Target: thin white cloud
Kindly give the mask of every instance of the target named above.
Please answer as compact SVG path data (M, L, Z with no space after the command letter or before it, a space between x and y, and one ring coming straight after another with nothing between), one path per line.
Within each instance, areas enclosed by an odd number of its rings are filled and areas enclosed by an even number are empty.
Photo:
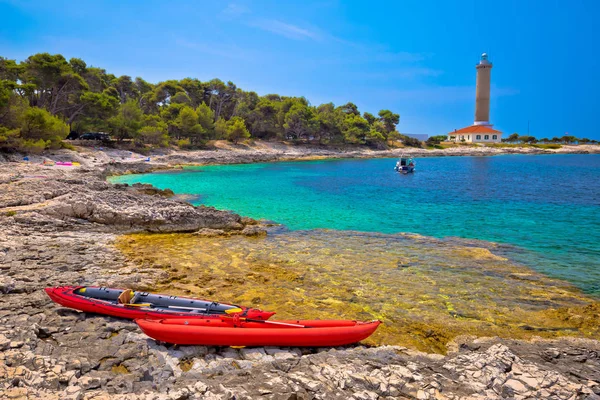
M250 22L248 25L268 32L291 39L300 40L308 39L317 40L322 39L322 35L315 31L303 28L277 20L271 19L257 19Z
M175 38L175 44L180 47L184 47L190 49L203 53L221 57L248 61L253 57L245 50L237 46L229 46L222 43L215 45L205 43L190 41L184 38Z
M248 13L250 12L249 8L243 5L242 5L235 3L229 3L225 9L221 12L221 15L228 18L235 18Z

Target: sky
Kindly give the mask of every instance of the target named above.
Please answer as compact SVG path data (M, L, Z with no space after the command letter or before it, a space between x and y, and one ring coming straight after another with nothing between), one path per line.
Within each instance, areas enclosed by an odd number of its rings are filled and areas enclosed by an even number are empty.
M331 102L337 105L352 101L363 111L376 113L381 109L389 109L400 114L399 132L438 135L473 124L474 115L476 66L482 52L487 52L493 65L490 119L495 128L507 133L529 134L542 138L567 134L599 140L600 85L598 45L600 34L593 28L600 16L600 2L595 0L478 0L442 1L420 0L370 1L346 0L162 1L146 0L62 1L0 0L0 56L20 61L37 52L61 53L67 58L76 57L116 75L139 76L151 82L189 77L207 80L218 78L262 95L270 93L291 96L304 96L314 105Z

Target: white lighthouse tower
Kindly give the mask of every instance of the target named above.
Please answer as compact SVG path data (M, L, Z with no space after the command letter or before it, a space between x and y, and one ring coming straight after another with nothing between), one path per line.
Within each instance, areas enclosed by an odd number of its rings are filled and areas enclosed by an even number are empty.
M448 133L448 140L456 142L479 143L497 143L501 142L502 132L492 128L489 115L490 103L491 73L493 65L489 60L487 53L483 53L479 62L476 66L477 75L476 80L475 109L475 116L473 125Z
M493 65L488 59L487 53L483 53L480 61L476 66L477 75L476 82L476 93L475 116L474 125L490 125L489 120L490 95L491 77L491 72Z

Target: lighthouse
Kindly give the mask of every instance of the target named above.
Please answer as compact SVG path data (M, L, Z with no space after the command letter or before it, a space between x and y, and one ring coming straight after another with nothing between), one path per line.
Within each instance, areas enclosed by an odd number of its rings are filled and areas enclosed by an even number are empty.
M488 59L488 54L483 53L479 62L476 66L477 75L476 82L476 93L475 116L474 125L490 125L489 120L490 92L491 76L491 72L493 65Z
M487 53L483 53L478 64L476 64L476 71L475 110L475 116L473 125L448 133L448 141L468 143L497 143L501 142L502 132L492 128L489 112L490 106L490 92L492 63L489 61Z

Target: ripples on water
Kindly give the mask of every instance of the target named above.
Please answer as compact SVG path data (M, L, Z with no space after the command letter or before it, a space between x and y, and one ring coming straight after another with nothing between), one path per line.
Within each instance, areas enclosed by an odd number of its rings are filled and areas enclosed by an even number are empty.
M200 195L199 203L235 211L243 215L277 221L293 229L311 229L322 228L390 233L411 232L439 238L455 236L511 244L503 250L506 256L546 274L572 282L588 293L600 295L600 155L566 155L536 156L509 155L492 157L451 157L418 159L416 174L399 175L393 171L395 159L339 160L223 166L197 167L177 172L117 177L115 181L150 183L161 188L169 188L178 193Z

